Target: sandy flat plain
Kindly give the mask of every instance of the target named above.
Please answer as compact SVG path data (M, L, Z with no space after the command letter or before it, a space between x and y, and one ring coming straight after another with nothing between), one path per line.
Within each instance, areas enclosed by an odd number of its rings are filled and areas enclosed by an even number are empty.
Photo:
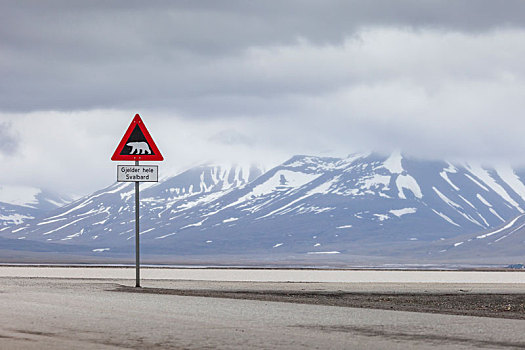
M247 269L239 268L230 269L224 268L141 268L141 279L148 280L181 280L259 282L294 282L369 283L482 283L491 284L512 283L525 284L525 271L427 271L393 270L337 270L315 269L261 269L251 268ZM35 277L82 278L135 279L135 267L66 267L0 266L0 277Z
M416 274L394 274L387 278L385 274L372 274L372 282L363 282L362 274L380 271L353 271L359 273L342 281L333 274L316 271L316 281L303 281L304 275L285 270L265 271L279 281L261 281L264 270L234 270L229 279L221 280L225 275L210 275L194 269L185 272L163 271L163 278L155 279L144 270L141 290L134 288L134 269L105 269L109 274L96 277L100 270L92 268L43 268L27 267L24 277L11 275L21 274L24 268L2 267L0 271L0 349L114 349L118 348L197 349L274 349L342 349L357 348L380 349L424 349L525 348L525 320L520 318L525 284L519 272L497 272L498 276L480 272L465 275L466 282L457 282L457 274L430 274L433 279L451 280L456 282L414 281ZM461 309L461 305L486 312L482 317L448 313L446 308ZM126 274L125 278L114 278L114 273ZM406 311L407 306L422 309ZM495 300L502 295L510 299ZM62 276L63 271L74 271ZM230 270L219 270L226 274Z

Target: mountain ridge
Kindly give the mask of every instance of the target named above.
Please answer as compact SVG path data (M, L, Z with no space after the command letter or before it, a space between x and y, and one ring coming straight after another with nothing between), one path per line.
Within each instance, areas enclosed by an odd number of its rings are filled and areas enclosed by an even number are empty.
M60 207L70 202L71 198L50 191L28 186L5 186L0 186L0 229L13 225L21 224L25 221L37 218L43 215L47 212Z
M525 171L499 170L472 165L412 158L396 152L386 156L375 153L354 154L344 158L297 155L267 171L254 167L203 165L189 169L156 184L141 187L141 241L145 254L168 255L247 255L313 258L326 257L342 259L355 255L415 259L461 258L444 247L462 235L478 235L502 225L524 213L525 203ZM3 237L85 246L87 252L108 256L130 253L134 236L133 183L116 183L57 210L43 218L0 232ZM463 259L479 258L474 251L463 250ZM492 258L504 257L503 248ZM507 251L517 251L513 246Z

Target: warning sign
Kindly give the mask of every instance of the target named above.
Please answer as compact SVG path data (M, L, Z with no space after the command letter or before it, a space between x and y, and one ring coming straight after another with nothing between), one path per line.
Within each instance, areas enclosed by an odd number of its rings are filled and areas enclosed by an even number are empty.
M142 120L138 114L136 114L122 139L110 160L118 161L119 160L142 161L162 161L163 157L155 144Z

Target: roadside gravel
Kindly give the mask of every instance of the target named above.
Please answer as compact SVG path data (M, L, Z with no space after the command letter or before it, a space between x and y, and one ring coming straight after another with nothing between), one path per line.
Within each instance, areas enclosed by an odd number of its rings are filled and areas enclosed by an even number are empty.
M525 294L515 293L473 293L466 289L459 289L455 292L441 293L431 293L427 292L411 293L402 292L398 293L365 292L294 290L288 286L287 290L274 289L252 290L247 289L235 290L224 288L220 290L208 289L177 289L148 287L144 288L136 288L122 285L112 290L120 292L205 297L268 301L347 307L433 313L517 319L525 319Z

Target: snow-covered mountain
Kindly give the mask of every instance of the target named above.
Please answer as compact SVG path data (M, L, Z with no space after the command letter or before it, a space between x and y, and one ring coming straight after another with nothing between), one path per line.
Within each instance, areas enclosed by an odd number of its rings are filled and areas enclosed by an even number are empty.
M49 211L61 207L71 200L63 196L36 188L20 186L0 186L0 229L5 227L23 223L25 221L37 218Z
M102 242L125 246L134 232L134 183L116 183L112 185L51 212L47 216L13 228L0 231L4 237L41 241L92 245L98 245ZM145 183L141 184L141 205L142 219L141 224L144 234L150 231L149 225L159 225L163 232L179 226L177 221L173 220L175 212L183 212L197 204L202 205L213 201L219 196L246 185L263 173L262 169L252 166L244 166L203 165L188 170L157 184Z
M395 153L389 156L374 154L352 155L346 158L296 156L265 173L258 167L220 166L199 166L153 185L141 184L141 241L144 254L169 255L256 255L301 257L388 256L438 257L459 237L487 232L525 213L525 172L508 169L487 169L480 166L414 159ZM87 251L107 255L129 254L134 243L134 188L132 183L118 183L54 211L43 218L0 232L3 237L85 246Z

